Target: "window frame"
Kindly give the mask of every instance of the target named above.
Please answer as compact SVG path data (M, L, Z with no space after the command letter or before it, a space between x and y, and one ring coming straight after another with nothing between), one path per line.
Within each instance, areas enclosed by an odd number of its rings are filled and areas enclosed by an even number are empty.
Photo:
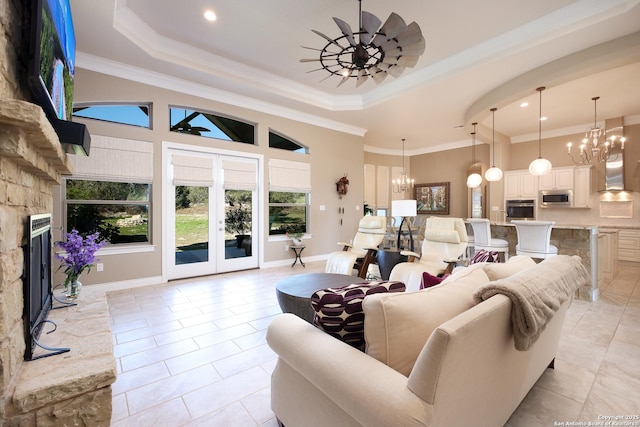
M145 242L134 242L112 243L101 249L102 252L111 248L119 250L123 248L141 247L146 248L153 248L153 243L152 239L153 231L152 210L153 206L152 197L152 183L148 182L135 182L113 179L90 179L85 177L79 178L70 177L64 177L61 184L62 214L62 228L63 234L69 233L68 208L69 204L76 205L104 205L121 206L128 205L145 206L147 213L147 228L148 240ZM144 201L130 200L79 199L69 199L67 196L67 181L80 181L105 182L129 184L146 185L148 198Z
M267 198L268 196L268 207L267 218L271 218L271 207L304 207L305 222L304 225L305 230L302 235L310 235L310 204L311 196L310 192L296 192L296 193L305 195L305 203L271 203L271 193L290 193L292 192L272 191L268 191ZM271 224L268 220L268 238L281 237L279 236L286 237L286 233L273 233L271 229Z
M268 140L269 148L286 151L299 154L309 155L310 151L309 147L287 136L280 132L274 130L270 128L269 131L269 136ZM291 143L300 147L299 149L295 150L287 150L289 149L273 146L271 144L271 134L279 137Z
M72 116L84 120L94 120L107 123L124 125L139 128L153 130L153 102L80 102L73 104L73 111ZM75 115L76 108L108 107L132 107L130 106L144 107L148 107L148 125L146 126L101 118L87 117L79 115Z
M174 126L171 118L172 110L180 110L191 111L200 115L209 114L227 120L232 120L245 125L251 126L253 129L253 141L249 142L239 140L235 140L227 135L219 126L212 122L211 123L219 129L224 134L229 138L227 139L212 136L200 135L192 135L208 139L254 146L258 145L257 131L258 123L253 122L226 114L220 113L215 111L181 105L169 104L168 107L169 123L169 127L168 131L172 133L186 134L190 134L188 133L170 129Z

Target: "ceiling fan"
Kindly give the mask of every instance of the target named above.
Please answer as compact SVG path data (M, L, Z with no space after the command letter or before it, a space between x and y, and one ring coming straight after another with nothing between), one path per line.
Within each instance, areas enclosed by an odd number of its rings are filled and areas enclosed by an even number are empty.
M301 59L300 62L314 62L319 61L322 67L308 72L324 70L330 73L322 82L333 75L341 77L340 86L351 78L356 78L356 87L360 87L370 76L377 85L382 82L388 74L398 78L407 67L411 68L415 66L420 56L425 51L425 40L418 24L414 22L407 25L403 19L395 13L391 13L383 25L381 20L371 13L362 10L362 0L358 0L359 4L359 31L354 32L348 23L336 17L332 18L342 32L342 36L333 39L316 30L311 30L316 34L325 39L328 43L321 49L301 46L306 49L320 51L320 57L311 59Z

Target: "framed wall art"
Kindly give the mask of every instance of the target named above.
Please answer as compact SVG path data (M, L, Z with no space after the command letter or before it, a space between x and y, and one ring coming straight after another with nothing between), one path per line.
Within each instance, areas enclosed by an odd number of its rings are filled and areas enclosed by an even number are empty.
M418 184L414 185L414 197L417 202L417 214L433 214L448 215L450 207L450 182L441 182L437 183Z

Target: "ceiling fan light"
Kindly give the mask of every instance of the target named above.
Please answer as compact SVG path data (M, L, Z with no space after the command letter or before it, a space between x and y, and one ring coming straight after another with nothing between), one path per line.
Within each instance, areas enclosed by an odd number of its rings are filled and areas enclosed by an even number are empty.
M542 158L538 158L531 162L529 166L529 171L532 175L537 176L546 175L550 173L552 169L552 165L550 161L546 159Z
M485 179L488 181L499 181L503 178L503 173L501 169L497 167L494 166L490 168L485 172Z
M471 173L467 178L467 187L470 188L476 188L480 186L482 182L482 177L480 174L476 173Z

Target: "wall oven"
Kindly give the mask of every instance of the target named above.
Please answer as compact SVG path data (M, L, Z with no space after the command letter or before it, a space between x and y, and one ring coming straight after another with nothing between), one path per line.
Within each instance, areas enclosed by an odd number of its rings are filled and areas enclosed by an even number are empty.
M533 199L512 199L510 200L506 200L505 207L506 212L507 216L507 220L518 219L516 220L526 219L535 220L535 209L536 201Z

